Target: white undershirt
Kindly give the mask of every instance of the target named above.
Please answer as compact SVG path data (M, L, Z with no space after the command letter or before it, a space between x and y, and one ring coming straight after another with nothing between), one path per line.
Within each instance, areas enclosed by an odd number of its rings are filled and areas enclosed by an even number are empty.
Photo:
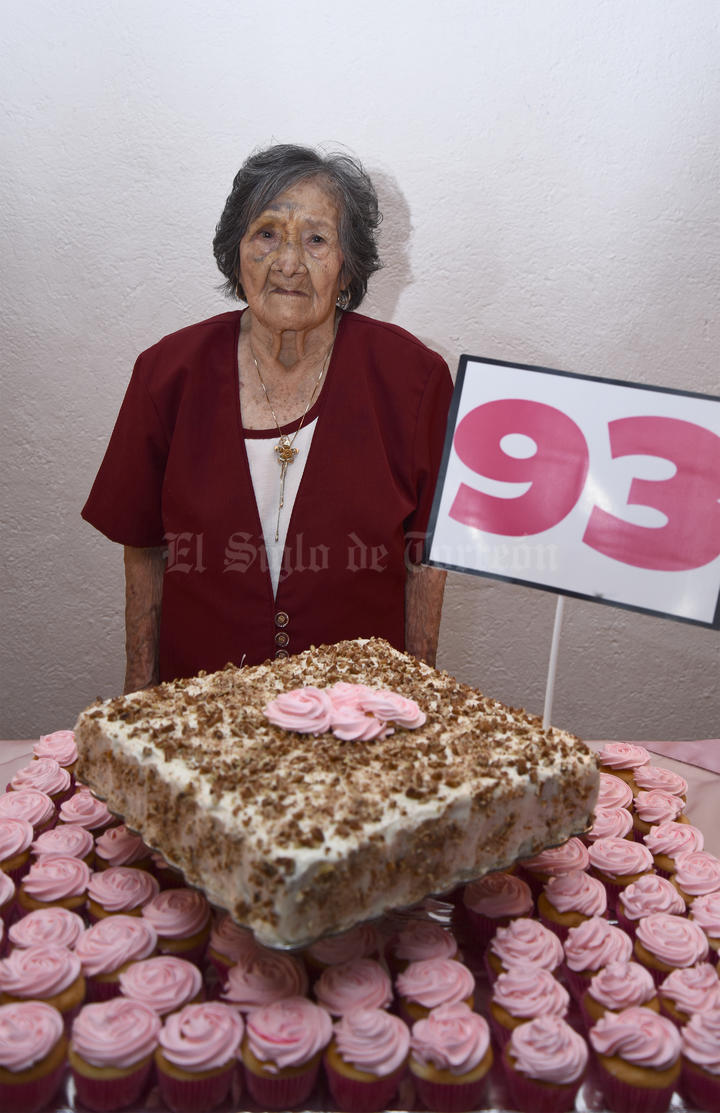
M301 429L293 439L293 447L298 449L298 454L287 468L284 495L284 504L280 514L278 538L275 542L280 492L281 467L274 449L279 437L245 437L245 444L255 496L261 523L274 596L277 593L287 532L292 512L317 422L317 418Z

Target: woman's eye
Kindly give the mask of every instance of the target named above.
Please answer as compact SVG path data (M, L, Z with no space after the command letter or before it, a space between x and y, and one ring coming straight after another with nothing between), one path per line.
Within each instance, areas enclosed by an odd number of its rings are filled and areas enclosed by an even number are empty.
M325 240L323 236L319 234L313 234L310 238L310 243L316 245L325 243Z

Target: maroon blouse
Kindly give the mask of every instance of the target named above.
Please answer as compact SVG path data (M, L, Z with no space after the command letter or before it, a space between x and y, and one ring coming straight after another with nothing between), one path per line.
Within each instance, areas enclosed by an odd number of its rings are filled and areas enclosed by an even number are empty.
M354 313L343 313L324 387L305 421L318 420L290 520L277 595L274 599L245 447L239 400L237 353L241 311L231 311L173 333L139 356L103 461L81 515L113 541L136 547L168 545L168 562L164 578L160 641L160 679L169 679L222 668L228 661L250 664L345 638L380 636L403 649L405 560L420 561L443 444L452 383L445 361L404 330ZM290 434L298 423L282 428Z

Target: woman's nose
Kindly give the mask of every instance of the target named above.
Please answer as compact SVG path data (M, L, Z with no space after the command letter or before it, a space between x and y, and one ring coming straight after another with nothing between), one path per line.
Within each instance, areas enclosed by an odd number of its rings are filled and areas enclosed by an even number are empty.
M275 266L285 275L292 275L304 267L301 246L295 238L286 238L282 242L278 249L275 262Z

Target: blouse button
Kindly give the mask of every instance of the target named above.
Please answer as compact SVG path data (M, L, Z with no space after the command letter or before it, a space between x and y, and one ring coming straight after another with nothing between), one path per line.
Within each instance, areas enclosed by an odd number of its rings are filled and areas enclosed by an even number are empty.
M279 647L286 647L289 642L289 636L286 632L282 631L278 631L275 635L275 644Z
M275 625L282 628L288 625L289 617L287 613L283 611L278 611L275 616Z
M285 649L278 649L275 653L275 658L280 659L289 657L289 652Z

